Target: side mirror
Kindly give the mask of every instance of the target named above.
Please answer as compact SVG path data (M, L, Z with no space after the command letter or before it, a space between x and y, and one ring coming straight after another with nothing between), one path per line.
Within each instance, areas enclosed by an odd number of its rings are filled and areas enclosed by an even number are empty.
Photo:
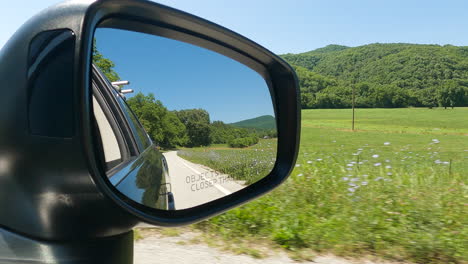
M95 161L99 181L107 193L118 204L148 222L159 225L183 224L205 218L247 201L270 190L282 182L291 170L296 151L299 119L297 88L294 73L282 60L255 44L225 29L189 15L172 11L144 2L132 2L132 9L120 7L114 11L112 4L102 6L99 18L91 19L96 22L89 25L88 43L92 44L91 77L93 84L93 94L99 104L93 104L94 111L109 113L104 118L97 118L94 154L100 154ZM135 92L126 96L126 102L108 83L120 85L119 76L131 81L127 87ZM149 15L157 13L161 16Z
M225 28L189 14L147 1L135 0L67 2L48 9L25 24L6 45L0 54L0 83L13 89L0 97L0 162L0 193L9 199L0 199L0 225L43 239L61 239L74 236L104 237L130 230L138 220L165 227L191 223L215 215L265 194L282 183L293 169L298 149L300 121L298 82L292 68L277 56L259 45ZM212 145L217 142L229 151L246 150L239 147L254 145L258 141L268 147L250 147L249 156L240 161L245 168L243 172L236 172L236 166L214 161L216 154L228 161L228 154L215 151ZM162 125L179 125L167 133L181 133L170 138L158 137L163 133L154 127ZM120 87L114 72L131 82L124 90L113 90L113 84ZM254 148L267 154L265 164L254 163L256 159L265 157L254 153ZM112 59L116 68L101 66L98 59ZM169 121L156 120L158 110L169 117ZM215 142L210 133L215 130L221 134ZM204 151L211 151L213 157L200 155ZM158 106L158 99L160 108L153 111L144 108ZM166 151L176 147L182 151Z

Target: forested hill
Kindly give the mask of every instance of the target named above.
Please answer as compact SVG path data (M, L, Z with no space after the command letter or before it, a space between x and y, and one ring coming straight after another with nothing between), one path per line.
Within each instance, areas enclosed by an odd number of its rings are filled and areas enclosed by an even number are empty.
M337 45L331 45L305 53L280 55L294 67L300 80L302 103L302 108L345 108L351 106L352 98L352 89L355 88L356 98L356 106L361 107L392 107L425 106L429 107L440 106L468 106L468 47L410 44L371 44L357 47L349 47Z
M254 118L245 120L230 124L231 126L243 128L265 129L275 129L276 127L276 121L274 117L270 115L263 115L265 116L261 116Z

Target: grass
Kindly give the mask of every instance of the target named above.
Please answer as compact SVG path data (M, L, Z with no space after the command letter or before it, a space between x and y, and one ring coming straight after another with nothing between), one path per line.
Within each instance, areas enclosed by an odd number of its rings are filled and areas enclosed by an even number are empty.
M186 148L178 151L178 155L190 161L210 167L210 168L229 175L236 180L242 181L246 184L251 184L266 176L272 170L276 156L276 139L261 139L258 144L247 148L230 148L226 145L218 144L208 148L204 147L196 148Z
M134 240L136 241L140 240L144 238L141 233L139 229L134 229L133 236Z
M441 108L430 109L424 108L402 108L398 109L356 109L356 119L355 124L356 128L362 131L378 131L388 133L404 133L427 134L468 134L468 123L460 121L466 120L466 115L468 112L468 108L445 109ZM303 111L303 121L302 125L304 128L308 127L332 129L342 129L347 130L351 129L351 111L348 109L321 109L319 110L307 110Z
M255 237L260 240L269 240L293 252L313 250L347 256L374 255L384 258L413 261L419 263L468 263L468 199L467 190L468 154L468 108L450 109L357 109L356 131L351 132L351 110L303 110L301 147L296 167L288 181L272 193L244 206L198 224L198 228L218 235L227 240Z

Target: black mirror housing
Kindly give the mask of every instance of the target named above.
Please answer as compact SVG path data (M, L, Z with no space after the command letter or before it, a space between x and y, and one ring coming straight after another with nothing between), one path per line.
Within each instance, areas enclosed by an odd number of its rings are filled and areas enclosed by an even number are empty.
M0 53L0 83L9 90L0 97L2 108L0 112L0 198L0 224L8 229L43 239L64 239L77 236L86 237L105 237L124 233L140 221L162 226L174 226L192 223L220 213L265 194L282 183L293 169L298 151L300 128L300 111L298 83L294 72L290 66L280 58L261 46L225 28L189 14L151 2L139 0L72 1L59 4L44 11L27 22L7 43ZM186 42L217 52L238 61L259 73L266 81L273 97L278 133L278 155L273 170L267 177L240 191L220 199L192 208L175 211L164 211L146 207L129 199L117 191L107 178L96 154L97 145L92 124L91 81L91 57L94 32L97 26L129 30L161 36Z

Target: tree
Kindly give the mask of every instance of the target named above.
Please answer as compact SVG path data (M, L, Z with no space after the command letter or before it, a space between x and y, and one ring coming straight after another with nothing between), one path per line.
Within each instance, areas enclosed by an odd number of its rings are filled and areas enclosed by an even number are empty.
M310 71L305 68L298 66L293 66L299 78L299 82L301 93L301 104L302 108L314 108L315 95L319 92L327 88L327 87L336 85L336 81L330 78L325 77L321 75Z
M127 103L141 122L143 126L152 139L157 144L165 148L172 148L178 146L184 145L187 143L188 139L185 126L177 117L175 113L168 111L160 101L155 99L153 94L144 95L140 92L127 100Z
M437 106L437 98L436 91L437 90L434 88L429 89L419 90L418 95L419 100L423 106L427 107L431 109Z
M93 45L92 54L93 64L96 65L107 78L110 82L112 82L120 80L120 78L116 71L114 70L115 64L112 60L105 58L99 51L96 44L96 40L94 37L93 41Z
M186 132L186 128L185 126L176 115L174 112L168 111L164 119L163 123L166 127L165 128L165 133L164 138L161 144L161 146L168 148L172 148L178 146L182 146L186 145L188 141L188 137Z
M209 113L205 110L201 109L189 109L185 110L175 111L175 113L181 122L185 125L187 132L188 140L186 145L190 147L203 146L207 146L211 144L211 134Z
M235 137L234 132L235 128L229 125L228 125L221 121L213 121L211 125L211 143L214 144L223 144L227 143Z
M460 83L455 80L449 80L444 83L442 87L437 90L437 94L436 96L439 106L446 108L449 107L455 108L453 107L462 105L466 98L466 87L461 86Z
M362 90L356 94L356 107L392 107L425 106L432 108L438 105L446 107L468 106L468 100L466 93L468 86L468 53L466 47L410 44L381 44L377 43L356 47L331 46L299 54L288 54L281 56L293 65L299 79L302 108L337 108L350 107L348 94L343 91L355 85L357 91ZM363 84L361 89L357 88Z

